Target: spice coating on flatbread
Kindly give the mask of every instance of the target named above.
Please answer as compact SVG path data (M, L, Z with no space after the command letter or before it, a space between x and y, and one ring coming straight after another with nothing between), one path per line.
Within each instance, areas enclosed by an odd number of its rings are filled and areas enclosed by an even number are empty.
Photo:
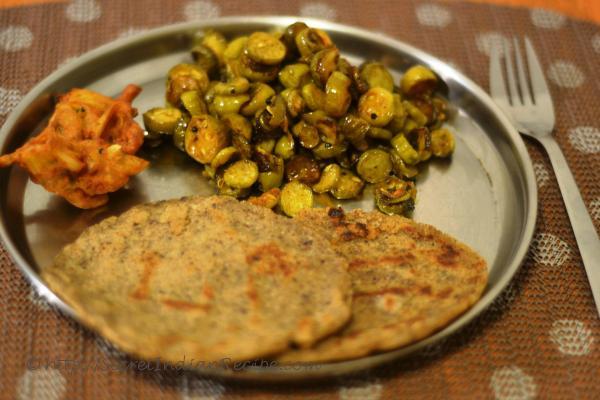
M337 255L327 241L306 227L264 209L224 197L194 197L138 206L118 217L111 217L88 229L73 243L65 247L55 260L54 265L42 271L42 276L54 291L75 310L80 320L97 330L124 350L144 358L175 362L183 360L210 361L224 359L245 360L272 355L287 349L291 343L306 347L341 327L350 317L351 288L345 260Z
M465 245L429 226L398 216L386 216L380 213L354 210L346 214L339 208L305 210L295 218L330 240L339 253L348 260L353 289L352 320L341 331L325 339L309 349L292 350L279 356L279 360L284 362L329 361L354 358L366 355L372 352L393 349L415 342L442 328L474 304L482 294L487 282L487 269L485 261L476 253Z

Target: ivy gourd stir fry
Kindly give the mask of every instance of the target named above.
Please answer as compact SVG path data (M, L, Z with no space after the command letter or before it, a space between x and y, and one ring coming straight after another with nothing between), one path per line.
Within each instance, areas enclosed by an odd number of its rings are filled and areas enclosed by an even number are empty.
M219 194L249 199L253 203L272 208L279 206L284 213L291 216L313 205L315 194L328 194L339 200L360 197L368 184L372 185L377 209L388 214L409 214L414 207L416 194L415 181L420 164L434 157L448 157L454 151L454 136L441 125L448 119L447 102L436 93L439 78L426 66L416 65L406 71L397 83L384 65L375 61L368 61L357 67L343 57L326 32L297 21L279 33L257 32L228 41L221 33L210 30L199 35L191 52L194 62L175 65L168 73L166 88L166 107L149 109L143 116L149 142L159 141L169 135L176 147L204 166L204 174L214 182Z

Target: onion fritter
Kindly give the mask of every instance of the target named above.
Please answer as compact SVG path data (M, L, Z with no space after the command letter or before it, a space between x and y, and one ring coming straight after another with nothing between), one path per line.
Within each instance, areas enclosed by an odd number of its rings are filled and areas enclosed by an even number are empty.
M141 90L137 85L128 85L116 100L86 89L74 89L61 97L47 126L42 132L14 152L0 157L0 167L5 167L14 163L27 170L32 180L51 192L63 197L78 208L87 209L104 205L108 200L108 193L118 190L128 182L130 176L137 174L147 167L148 162L133 155L143 143L144 135L140 126L133 119L138 111L130 105Z

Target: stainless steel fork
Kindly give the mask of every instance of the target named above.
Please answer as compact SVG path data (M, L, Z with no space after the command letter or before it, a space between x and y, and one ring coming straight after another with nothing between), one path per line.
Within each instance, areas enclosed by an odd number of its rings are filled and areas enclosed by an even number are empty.
M490 63L490 91L493 98L513 122L518 131L539 141L546 150L552 164L571 223L586 271L596 306L600 316L600 240L564 156L552 135L555 123L554 108L548 87L540 63L530 40L526 37L524 41L527 64L521 54L519 41L515 38L513 42L515 63L514 66L509 41L505 42L503 46L496 46L492 49ZM506 80L503 72L502 57L506 71Z

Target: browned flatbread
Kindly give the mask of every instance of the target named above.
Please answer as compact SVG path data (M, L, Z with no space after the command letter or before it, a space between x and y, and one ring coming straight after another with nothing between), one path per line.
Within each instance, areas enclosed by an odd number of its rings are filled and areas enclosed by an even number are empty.
M487 283L487 270L485 261L472 249L430 226L397 216L390 217L377 212L352 211L344 215L340 209L310 209L302 212L296 219L328 238L340 254L347 258L354 291L352 321L338 333L318 343L312 348L288 351L280 356L279 360L284 362L329 361L360 357L372 352L392 349L415 342L442 328L474 304L481 295Z
M291 343L306 346L340 328L350 317L351 286L344 259L338 256L326 240L304 226L265 209L224 197L200 198L196 197L138 206L118 217L111 217L88 229L73 243L65 247L55 260L54 265L42 271L42 276L53 290L73 308L84 323L97 330L124 350L144 358L175 362L183 360L210 361L223 359L244 360L271 355L287 349Z

